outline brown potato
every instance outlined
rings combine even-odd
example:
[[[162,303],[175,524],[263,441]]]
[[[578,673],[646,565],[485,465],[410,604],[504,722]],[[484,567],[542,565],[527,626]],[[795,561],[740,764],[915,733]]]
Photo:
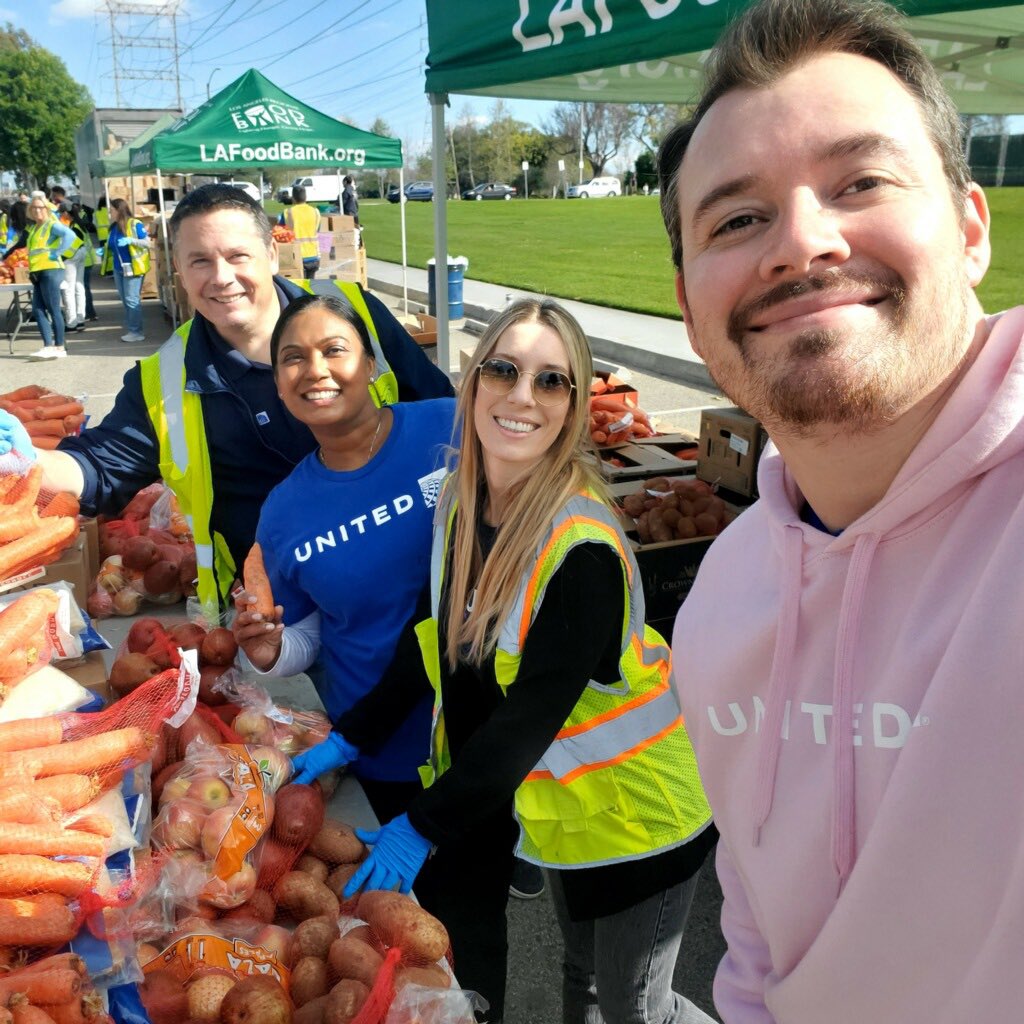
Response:
[[[372,988],[383,960],[380,954],[366,943],[347,935],[332,942],[328,957],[328,963],[335,980],[351,979],[360,981],[368,987]]]
[[[648,543],[652,540],[649,519],[649,513],[645,512],[638,518],[636,523],[638,535],[642,543]]]
[[[434,963],[445,955],[449,947],[449,936],[442,923],[408,897],[395,892],[373,891],[362,894],[357,909],[358,915],[369,924],[377,936],[388,946],[398,946],[406,956],[418,957]]]
[[[718,518],[709,512],[701,512],[694,517],[694,522],[699,536],[715,536],[719,531],[719,522]]]
[[[294,864],[295,870],[299,870],[304,871],[314,877],[317,881],[326,882],[329,874],[329,869],[326,863],[318,858],[308,854],[305,854]]]
[[[312,917],[325,916],[336,918],[341,910],[337,898],[325,885],[304,872],[298,871],[291,871],[282,876],[274,887],[273,896],[279,907],[289,912],[293,918],[300,922]]]
[[[676,524],[682,516],[677,508],[665,508],[662,513],[662,523],[670,530],[674,530]]]
[[[360,864],[342,864],[335,868],[328,876],[326,882],[327,887],[338,897],[339,901],[343,901],[347,898],[343,895],[344,888],[352,877],[359,870]]]
[[[434,988],[450,988],[451,978],[443,968],[435,964],[425,966],[399,967],[395,974],[394,985],[396,993],[408,984],[414,984]]]
[[[699,535],[693,518],[688,516],[684,516],[677,522],[675,530],[677,539],[691,539]]]
[[[323,1024],[327,1007],[328,997],[324,995],[313,999],[297,1009],[293,1016],[293,1024]]]
[[[317,916],[301,921],[295,929],[292,940],[292,955],[295,960],[306,957],[315,957],[326,961],[332,942],[340,935],[336,918],[325,916]]]
[[[361,862],[367,855],[367,848],[355,835],[354,830],[346,824],[329,819],[324,822],[323,826],[309,844],[306,852],[330,865]]]
[[[325,960],[312,956],[305,956],[297,961],[291,972],[290,993],[293,1002],[298,1009],[318,997],[326,996],[330,988],[328,980],[328,968]]]
[[[643,494],[632,494],[627,496],[623,500],[623,508],[626,513],[634,517],[638,516],[645,511],[645,499]]]
[[[323,1018],[323,1024],[349,1024],[362,1007],[369,995],[369,988],[359,981],[352,979],[344,979],[332,988],[326,999]]]

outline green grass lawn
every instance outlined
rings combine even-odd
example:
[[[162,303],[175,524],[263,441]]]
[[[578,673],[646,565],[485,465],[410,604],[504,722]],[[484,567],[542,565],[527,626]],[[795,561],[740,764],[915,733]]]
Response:
[[[576,201],[448,202],[449,254],[468,256],[470,278],[582,301],[663,316],[678,317],[669,249],[656,198],[638,196]],[[988,194],[993,220],[993,263],[978,292],[985,310],[996,311],[1021,302],[1021,270],[1024,265],[1024,187],[989,190]],[[400,263],[401,249],[398,205],[366,200],[359,207],[369,257]],[[407,203],[409,265],[423,268],[433,255],[433,205],[428,203]]]

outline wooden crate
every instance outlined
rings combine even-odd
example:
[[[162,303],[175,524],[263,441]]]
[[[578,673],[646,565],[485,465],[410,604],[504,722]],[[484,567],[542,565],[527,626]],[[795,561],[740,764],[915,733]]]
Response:
[[[694,471],[696,463],[679,459],[656,445],[627,442],[615,446],[600,448],[599,452],[602,462],[602,469],[607,479],[614,481],[659,475],[677,475],[681,473]],[[615,465],[613,459],[622,464]]]

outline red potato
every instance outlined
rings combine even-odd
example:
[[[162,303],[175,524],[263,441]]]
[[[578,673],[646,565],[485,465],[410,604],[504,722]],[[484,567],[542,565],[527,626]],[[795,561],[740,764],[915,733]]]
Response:
[[[176,624],[170,628],[169,634],[179,648],[186,650],[198,650],[206,634],[206,630],[198,624],[190,622]]]
[[[215,690],[214,686],[223,674],[230,670],[230,666],[206,665],[200,669],[200,681],[198,697],[203,703],[211,707],[216,707],[227,703],[227,699],[223,693]]]
[[[129,538],[125,544],[122,557],[124,565],[130,568],[144,571],[158,560],[159,554],[156,544],[147,537],[138,536]]]
[[[276,810],[272,835],[283,843],[304,849],[323,826],[324,818],[324,803],[318,791],[308,785],[289,783],[279,789],[276,795]]]
[[[129,630],[126,640],[128,650],[133,653],[144,653],[151,647],[156,639],[165,633],[163,626],[156,618],[149,617],[139,619],[133,623]]]
[[[119,697],[123,697],[137,688],[151,678],[159,674],[160,670],[156,663],[144,654],[132,653],[127,653],[113,663],[111,667],[109,679],[110,684]]]
[[[232,664],[237,653],[237,644],[231,631],[222,627],[216,627],[208,632],[200,647],[200,660],[202,665],[228,666]]]

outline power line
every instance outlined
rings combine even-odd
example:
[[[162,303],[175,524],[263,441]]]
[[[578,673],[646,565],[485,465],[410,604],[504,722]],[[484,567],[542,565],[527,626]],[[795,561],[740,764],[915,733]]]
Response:
[[[375,77],[353,85],[346,85],[341,93],[346,97],[360,90],[421,69],[422,64],[417,53],[413,63],[388,75]],[[307,102],[338,95],[339,90],[336,88],[326,92],[305,97]]]
[[[413,32],[421,30],[422,23],[416,25],[402,33],[386,40],[379,44],[366,50],[361,53],[347,58],[332,66],[305,77],[289,84],[289,87],[293,86],[328,73],[362,58],[405,37]]]
[[[330,25],[320,37],[321,38],[330,33],[330,31],[348,19],[351,15],[356,13],[368,5],[372,0],[363,0],[363,2],[352,11],[346,14]],[[286,51],[267,64],[263,65],[264,68],[268,68],[306,46],[307,42],[303,41],[291,49]]]

